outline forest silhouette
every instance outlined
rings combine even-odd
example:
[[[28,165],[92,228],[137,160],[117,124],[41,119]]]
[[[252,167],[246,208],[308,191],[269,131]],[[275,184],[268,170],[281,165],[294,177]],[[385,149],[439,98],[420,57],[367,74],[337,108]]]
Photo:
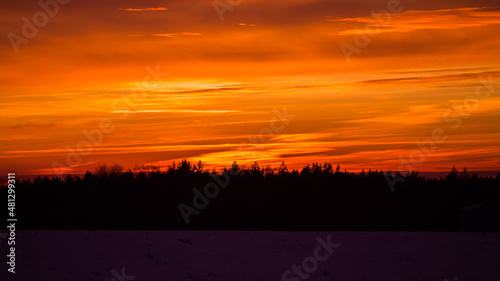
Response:
[[[241,166],[234,162],[231,167],[218,171],[205,169],[203,162],[194,163],[184,160],[165,169],[154,166],[136,166],[133,171],[124,171],[120,165],[98,165],[93,172],[88,171],[83,177],[68,175],[63,178],[39,177],[33,180],[24,180],[16,182],[16,209],[19,229],[144,230],[327,230],[380,231],[384,230],[405,231],[459,231],[458,209],[470,205],[497,201],[500,197],[500,175],[493,177],[481,177],[465,170],[459,171],[454,167],[446,177],[437,179],[421,176],[416,172],[402,174],[372,170],[352,173],[330,163],[306,165],[302,170],[289,170],[284,162],[277,168],[262,167],[256,162],[250,166]],[[396,177],[400,178],[392,190],[387,183]],[[0,192],[6,197],[7,187],[2,185]],[[7,216],[6,207],[2,216]]]

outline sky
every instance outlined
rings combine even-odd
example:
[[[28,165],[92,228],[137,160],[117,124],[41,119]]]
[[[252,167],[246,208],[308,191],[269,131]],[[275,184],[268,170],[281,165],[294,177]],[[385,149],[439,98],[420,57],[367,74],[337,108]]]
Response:
[[[130,170],[136,165],[154,165],[166,167],[185,158],[193,162],[201,160],[211,169],[228,166],[233,162],[277,166],[283,161],[293,170],[313,162],[339,164],[350,172],[365,169],[436,172],[465,167],[472,171],[500,171],[500,38],[500,8],[498,1],[423,1],[411,0],[367,1],[286,0],[120,1],[70,0],[26,1],[3,1],[0,5],[0,119],[0,172],[24,175],[83,173],[100,163],[119,164]]]

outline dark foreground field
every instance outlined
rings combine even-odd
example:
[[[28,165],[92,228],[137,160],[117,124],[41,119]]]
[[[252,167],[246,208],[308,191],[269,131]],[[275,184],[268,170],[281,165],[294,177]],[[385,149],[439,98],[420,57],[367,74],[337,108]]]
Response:
[[[8,274],[4,267],[0,272],[0,280],[102,281],[117,280],[173,280],[177,281],[206,280],[234,281],[239,280],[253,280],[257,281],[280,280],[399,281],[403,280],[422,281],[495,281],[500,275],[500,233],[446,233],[424,232],[276,232],[208,231],[18,231],[17,236],[17,263],[15,275]],[[309,273],[301,269],[301,273],[309,275],[305,280],[292,272],[294,265],[302,267],[305,260]],[[314,259],[315,251],[320,245],[320,241],[332,243],[331,253],[321,247],[317,253],[322,260]],[[7,246],[2,242],[1,247]]]

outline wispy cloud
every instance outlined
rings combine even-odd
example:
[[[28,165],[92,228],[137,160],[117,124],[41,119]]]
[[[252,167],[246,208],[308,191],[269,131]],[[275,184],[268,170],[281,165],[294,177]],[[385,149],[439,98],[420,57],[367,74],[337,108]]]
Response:
[[[177,109],[170,109],[168,110],[134,110],[136,111],[128,110],[119,110],[111,112],[113,113],[202,113],[210,114],[231,113],[240,112],[242,111],[234,110],[197,110]]]
[[[486,76],[491,74],[494,79],[498,79],[500,76],[500,72],[496,71],[491,71],[489,72],[463,73],[459,73],[446,75],[428,76],[418,76],[406,77],[388,78],[368,80],[362,81],[362,83],[376,84],[381,83],[392,83],[390,84],[399,83],[403,83],[408,82],[412,83],[433,82],[439,82],[476,81],[478,77]],[[412,73],[418,73],[417,71]]]
[[[187,36],[200,36],[204,35],[202,33],[188,32],[181,32],[179,33],[159,33],[153,34],[153,36],[162,37],[177,38]]]
[[[496,24],[500,24],[500,11],[495,8],[459,8],[455,9],[447,9],[428,11],[423,11],[413,10],[404,12],[396,15],[392,15],[387,24],[381,24],[376,20],[375,15],[385,20],[388,15],[378,14],[371,16],[351,18],[328,19],[327,21],[341,23],[364,24],[369,24],[375,26],[381,25],[379,30],[372,28],[368,31],[364,29],[354,28],[341,31],[337,33],[330,33],[333,35],[351,35],[361,33],[408,32],[425,29],[429,30],[448,29],[457,29],[471,27],[476,27]]]
[[[494,69],[494,67],[480,67],[476,68],[456,68],[436,69],[415,70],[409,71],[398,71],[390,73],[391,74],[423,74],[436,73],[457,72],[473,72],[491,70],[489,69]]]
[[[119,8],[120,10],[132,12],[137,12],[154,11],[165,11],[169,9],[165,7],[158,7],[156,8]]]
[[[97,162],[95,161],[91,161],[81,164],[71,165],[71,166],[59,168],[59,172],[62,173],[69,173],[73,172],[75,168],[84,167],[89,166]],[[27,170],[28,174],[43,175],[51,175],[55,173],[56,171],[52,168],[42,168],[44,169],[39,169]]]

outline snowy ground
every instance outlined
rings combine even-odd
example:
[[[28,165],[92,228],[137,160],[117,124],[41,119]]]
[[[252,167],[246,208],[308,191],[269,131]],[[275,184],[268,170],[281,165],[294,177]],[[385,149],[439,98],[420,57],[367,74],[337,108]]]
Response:
[[[282,280],[282,274],[294,265],[301,265],[305,258],[313,256],[318,244],[317,237],[326,240],[330,234],[332,242],[341,244],[325,261],[318,261],[318,268],[310,273],[307,280],[384,281],[396,280],[437,281],[484,281],[500,281],[500,233],[448,233],[406,232],[236,232],[205,231],[199,232],[175,231],[17,231],[16,274],[7,273],[7,263],[2,262],[0,280],[107,281],[144,280],[228,280],[232,281],[245,280]],[[0,246],[5,261],[7,245],[5,239]],[[291,281],[303,280],[292,273],[286,277]],[[322,248],[318,253],[325,257],[327,252]],[[310,257],[308,266],[314,266]]]

